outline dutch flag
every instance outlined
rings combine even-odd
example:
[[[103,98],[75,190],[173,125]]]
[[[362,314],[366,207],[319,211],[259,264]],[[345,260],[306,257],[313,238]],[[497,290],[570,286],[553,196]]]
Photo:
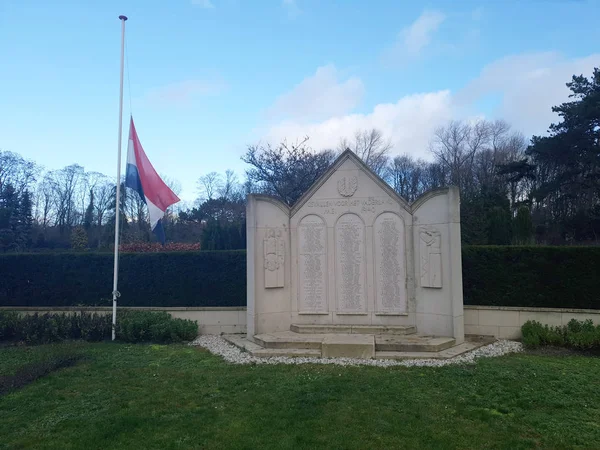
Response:
[[[146,204],[148,208],[151,228],[155,233],[161,243],[165,244],[165,235],[161,220],[167,208],[172,205],[180,201],[176,194],[164,183],[153,167],[146,155],[139,140],[132,117],[131,116],[129,136],[125,186],[137,191],[141,198]]]

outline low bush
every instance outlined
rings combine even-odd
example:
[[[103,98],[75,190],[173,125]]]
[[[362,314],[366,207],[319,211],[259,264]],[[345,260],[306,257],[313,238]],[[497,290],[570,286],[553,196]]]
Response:
[[[579,321],[573,319],[565,326],[553,326],[543,325],[536,321],[527,321],[522,327],[522,340],[524,345],[529,348],[536,348],[542,346],[549,346],[566,347],[578,350],[600,350],[600,325],[594,325],[593,320]]]
[[[198,335],[198,324],[194,321],[183,319],[175,319],[165,312],[123,311],[117,321],[117,335],[119,340],[127,342],[142,342],[147,341],[163,343],[167,343],[192,340]]]
[[[43,314],[21,315],[11,311],[0,311],[0,341],[11,341],[24,342],[28,344],[43,344],[67,340],[100,341],[110,339],[112,328],[112,319],[110,315],[91,313],[65,314]],[[153,342],[166,343],[193,340],[197,334],[197,325],[196,321],[172,318],[167,312],[133,311],[124,311],[118,312],[116,333],[119,340],[129,342]]]

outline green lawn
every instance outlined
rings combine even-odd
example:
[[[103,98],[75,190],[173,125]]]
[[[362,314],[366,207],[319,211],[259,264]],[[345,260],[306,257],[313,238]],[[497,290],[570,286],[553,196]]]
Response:
[[[200,349],[183,346],[105,344],[76,344],[75,350],[86,355],[77,365],[54,372],[21,389],[0,397],[0,448],[71,449],[178,449],[197,448],[220,449],[272,449],[455,448],[476,449],[507,448],[600,448],[600,358],[576,356],[558,357],[514,355],[493,359],[483,359],[473,366],[438,368],[351,368],[315,365],[291,366],[233,366]],[[14,373],[19,363],[30,363],[55,352],[72,351],[72,345],[0,348],[0,375]]]

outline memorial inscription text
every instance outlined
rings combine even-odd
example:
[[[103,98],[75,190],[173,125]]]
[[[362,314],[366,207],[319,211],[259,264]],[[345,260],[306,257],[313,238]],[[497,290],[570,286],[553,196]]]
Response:
[[[336,240],[336,276],[338,307],[338,312],[345,313],[359,313],[366,312],[365,279],[366,272],[364,251],[365,247],[364,225],[360,217],[354,214],[344,214],[338,219],[335,230]]]
[[[327,312],[328,308],[327,301],[327,285],[326,281],[327,265],[326,225],[321,218],[315,215],[310,215],[303,218],[298,226],[299,286],[299,312]]]

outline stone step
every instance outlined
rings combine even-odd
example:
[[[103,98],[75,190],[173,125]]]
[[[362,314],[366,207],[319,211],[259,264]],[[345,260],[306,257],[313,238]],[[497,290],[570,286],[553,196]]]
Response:
[[[264,348],[254,342],[250,341],[246,337],[238,335],[223,335],[225,340],[239,348],[248,352],[251,356],[262,357],[274,357],[278,356],[293,357],[321,357],[321,349],[296,349],[292,348],[282,349],[278,349]]]
[[[382,335],[362,334],[322,333],[317,334],[299,333],[291,331],[283,331],[257,335],[254,336],[254,342],[265,349],[307,349],[322,350],[325,340],[332,342],[342,341],[355,342],[363,342],[366,346],[368,342],[374,342],[374,351],[413,352],[439,352],[455,345],[455,339],[450,337],[441,337],[410,335],[400,335],[386,334]],[[336,341],[336,336],[341,338]],[[353,350],[348,351],[353,354]]]
[[[284,331],[265,334],[255,335],[254,340],[257,344],[265,348],[278,349],[287,349],[291,348],[302,349],[321,349],[321,344],[326,335],[324,334],[301,334],[290,331]]]
[[[376,351],[375,355],[375,359],[393,359],[397,360],[418,359],[436,359],[443,360],[453,358],[492,342],[474,341],[468,341],[450,348],[436,352],[418,352],[382,351]]]
[[[323,339],[321,350],[321,356],[325,358],[335,358],[339,357],[365,359],[372,359],[375,355],[375,340],[373,335],[355,334],[329,334]]]
[[[408,336],[382,335],[375,336],[375,349],[379,352],[422,352],[426,353],[439,352],[450,348],[455,345],[455,339],[450,337],[443,337],[421,336],[414,335]]]
[[[304,334],[328,334],[332,333],[349,334],[368,334],[381,335],[385,334],[398,335],[410,335],[416,333],[416,326],[406,326],[390,325],[386,326],[380,325],[331,325],[309,324],[292,324],[290,328],[292,332]]]
[[[449,359],[493,342],[496,339],[470,339],[461,344],[437,352],[425,351],[388,351],[382,350],[374,351],[371,357],[372,341],[361,341],[369,336],[362,335],[346,335],[332,334],[323,338],[323,349],[279,348],[281,349],[265,348],[241,335],[223,335],[224,339],[253,356],[262,357],[274,357],[278,356],[295,357],[348,357],[366,359],[372,358],[379,359],[394,359],[398,360],[415,359]]]

